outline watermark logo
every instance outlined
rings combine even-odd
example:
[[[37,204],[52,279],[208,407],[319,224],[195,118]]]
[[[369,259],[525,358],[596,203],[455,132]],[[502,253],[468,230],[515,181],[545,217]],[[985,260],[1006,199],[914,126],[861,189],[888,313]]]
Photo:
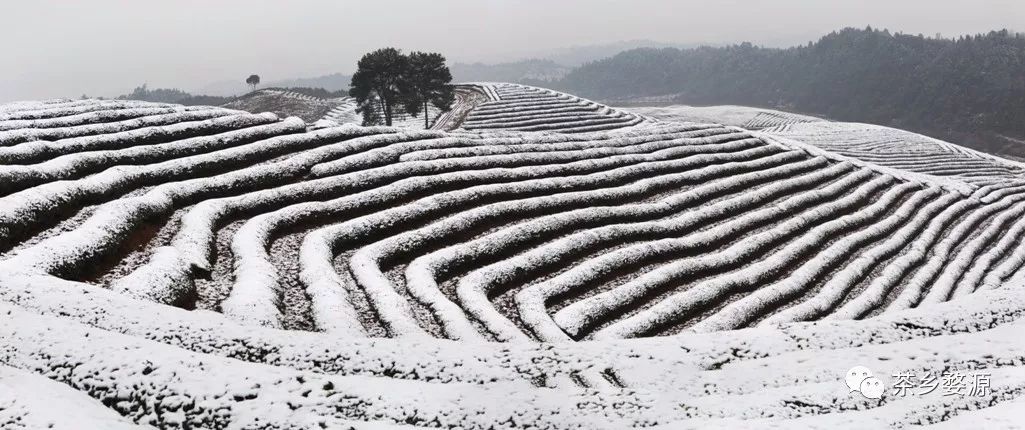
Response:
[[[891,395],[897,397],[906,397],[910,395],[926,395],[937,392],[944,396],[985,397],[991,393],[991,375],[985,372],[965,373],[954,371],[945,371],[940,373],[928,372],[920,376],[907,371],[891,374],[892,390]],[[873,372],[865,366],[855,366],[848,370],[845,376],[845,381],[850,393],[857,392],[869,399],[880,399],[887,390],[887,385],[874,376]]]
[[[855,366],[846,373],[845,381],[847,386],[851,392],[859,392],[865,397],[871,399],[880,399],[885,390],[885,386],[882,381],[875,377],[869,368],[862,366]]]
[[[938,391],[944,396],[985,397],[989,395],[992,387],[991,380],[991,374],[982,372],[970,373],[964,373],[957,371],[947,371],[940,373],[928,372],[920,376],[910,372],[901,372],[893,374],[894,382],[893,396],[904,397],[912,394],[925,395]]]

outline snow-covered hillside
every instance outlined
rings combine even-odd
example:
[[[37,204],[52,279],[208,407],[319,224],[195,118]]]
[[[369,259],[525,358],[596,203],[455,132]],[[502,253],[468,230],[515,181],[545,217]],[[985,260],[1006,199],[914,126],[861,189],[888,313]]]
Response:
[[[675,105],[663,107],[633,107],[629,109],[661,121],[672,122],[708,122],[734,126],[757,132],[758,136],[785,145],[826,151],[831,154],[863,162],[902,176],[910,176],[929,182],[969,191],[985,186],[1008,188],[1025,185],[1025,163],[987,154],[954,144],[903,130],[878,125],[830,121],[814,117],[767,109],[738,106],[716,106],[698,107]]]
[[[345,107],[352,104],[348,97],[330,98],[320,98],[285,89],[270,88],[259,90],[246,94],[231,101],[222,106],[227,108],[242,110],[254,113],[271,112],[281,116],[296,116],[308,122],[313,122],[327,115],[343,111]]]
[[[304,120],[230,110],[118,101],[47,101],[0,105],[0,399],[0,425],[13,428],[110,428],[140,426],[168,428],[499,428],[835,428],[902,427],[962,419],[1006,422],[1025,391],[1025,340],[1018,336],[1025,313],[1025,187],[1016,166],[952,145],[889,135],[869,142],[864,128],[795,121],[757,131],[721,124],[658,120],[543,89],[507,84],[480,84],[462,89],[455,109],[438,117],[445,131],[347,125],[310,129]],[[845,372],[864,365],[891,387],[898,372],[985,372],[993,379],[984,394],[865,397],[845,386]],[[925,167],[948,162],[962,170],[948,175]]]
[[[902,130],[870,124],[835,122],[810,122],[766,128],[761,131],[772,136],[806,143],[836,153],[885,166],[930,175],[951,178],[981,186],[992,185],[1006,187],[1013,183],[1025,186],[1025,164],[984,153],[936,139]]]
[[[361,113],[357,112],[357,105],[354,98],[347,97],[337,100],[341,103],[329,111],[315,123],[316,128],[331,127],[346,124],[358,125],[362,124],[363,120]],[[424,113],[422,112],[416,117],[411,116],[403,111],[399,110],[393,114],[393,127],[405,128],[413,130],[421,130],[425,129],[424,122]],[[441,111],[432,105],[428,105],[427,114],[430,119],[430,123],[434,124],[442,113]]]
[[[495,84],[479,84],[490,99],[471,110],[462,123],[462,128],[467,130],[554,131],[564,133],[574,133],[621,129],[644,123],[647,119],[640,115],[602,105],[582,98],[546,89],[517,84],[499,83]]]
[[[747,129],[754,130],[791,124],[823,121],[822,119],[810,116],[769,109],[729,105],[700,107],[683,105],[674,105],[661,107],[632,107],[623,109],[651,117],[660,120],[672,122],[708,122],[741,127]]]

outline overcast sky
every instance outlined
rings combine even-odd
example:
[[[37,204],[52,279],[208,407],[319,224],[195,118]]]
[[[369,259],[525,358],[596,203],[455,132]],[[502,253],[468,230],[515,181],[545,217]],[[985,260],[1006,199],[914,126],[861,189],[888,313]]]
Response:
[[[516,59],[553,48],[639,39],[673,43],[721,43],[746,41],[775,46],[802,43],[841,27],[866,25],[909,33],[954,35],[1006,28],[1019,31],[1025,20],[1025,0],[774,0],[770,1],[690,0],[437,0],[383,1],[298,0],[288,1],[238,0],[106,0],[28,1],[0,0],[0,101],[88,95],[114,96],[146,81],[152,87],[199,88],[212,82],[259,73],[265,82],[278,79],[317,76],[337,72],[350,73],[361,53],[383,46],[443,52],[450,60],[491,62]]]

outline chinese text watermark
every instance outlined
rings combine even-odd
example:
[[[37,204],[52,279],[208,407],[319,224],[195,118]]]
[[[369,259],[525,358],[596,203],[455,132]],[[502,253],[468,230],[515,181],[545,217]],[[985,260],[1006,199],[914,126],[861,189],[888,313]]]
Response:
[[[871,370],[863,366],[856,366],[847,371],[845,378],[845,382],[850,392],[857,392],[869,399],[880,399],[887,390],[892,397],[920,396],[938,393],[944,396],[981,397],[989,396],[991,389],[991,374],[986,372],[978,372],[966,373],[958,371],[928,372],[919,375],[909,371],[895,373],[891,375],[892,384],[888,390],[886,385],[878,378],[874,376]]]

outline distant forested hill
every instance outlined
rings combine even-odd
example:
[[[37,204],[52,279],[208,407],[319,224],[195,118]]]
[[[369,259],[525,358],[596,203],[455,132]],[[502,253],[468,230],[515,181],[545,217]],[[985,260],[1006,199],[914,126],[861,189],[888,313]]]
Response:
[[[514,62],[494,64],[472,63],[473,64],[458,63],[452,64],[451,71],[454,82],[508,82],[512,83],[533,82],[547,82],[561,78],[568,72],[569,68],[556,63],[550,60],[531,59]]]
[[[820,115],[837,120],[870,122],[918,131],[997,153],[1025,156],[1025,146],[997,136],[1025,137],[1025,35],[1006,31],[949,39],[899,34],[867,28],[836,31],[809,45],[784,49],[756,47],[748,43],[718,48],[673,49],[636,49],[583,65],[551,85],[578,95],[603,100],[628,100],[636,97],[671,95],[674,102],[699,105],[737,104],[779,108]]]

